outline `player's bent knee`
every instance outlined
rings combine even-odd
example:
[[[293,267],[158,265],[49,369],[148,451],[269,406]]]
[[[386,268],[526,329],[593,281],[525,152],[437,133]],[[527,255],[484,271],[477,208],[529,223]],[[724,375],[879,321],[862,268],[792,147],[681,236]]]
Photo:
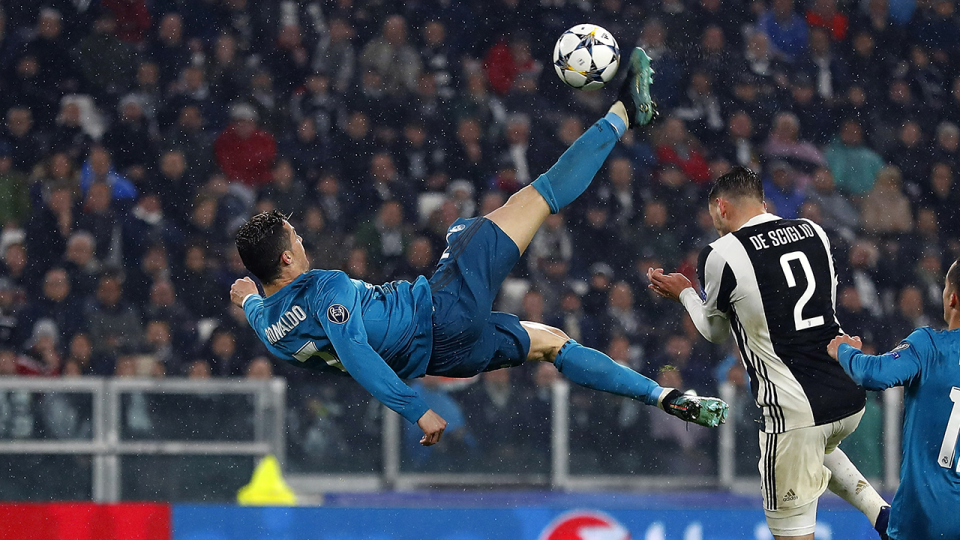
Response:
[[[521,324],[527,332],[530,339],[530,351],[526,360],[547,361],[553,362],[563,345],[571,339],[562,330],[539,323],[527,321],[521,321]]]

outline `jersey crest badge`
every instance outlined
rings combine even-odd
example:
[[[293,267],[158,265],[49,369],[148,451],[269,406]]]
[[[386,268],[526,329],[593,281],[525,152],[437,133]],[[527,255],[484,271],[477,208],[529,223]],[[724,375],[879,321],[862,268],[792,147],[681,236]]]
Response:
[[[336,324],[342,324],[348,321],[350,316],[349,311],[341,304],[330,305],[327,311],[327,316],[330,321]]]

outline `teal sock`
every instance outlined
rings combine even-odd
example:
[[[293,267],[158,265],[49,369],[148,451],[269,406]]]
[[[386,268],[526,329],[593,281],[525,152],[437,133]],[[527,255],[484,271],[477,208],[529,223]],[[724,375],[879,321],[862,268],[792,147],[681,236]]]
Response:
[[[582,386],[642,401],[648,405],[656,406],[663,389],[655,382],[633,370],[617,363],[608,356],[596,350],[583,346],[571,339],[561,349],[554,362],[557,369],[572,381]]]
[[[614,113],[608,113],[605,118],[598,121],[572,144],[546,173],[540,175],[532,184],[545,199],[552,213],[556,213],[583,193],[589,185],[626,127],[622,119]]]

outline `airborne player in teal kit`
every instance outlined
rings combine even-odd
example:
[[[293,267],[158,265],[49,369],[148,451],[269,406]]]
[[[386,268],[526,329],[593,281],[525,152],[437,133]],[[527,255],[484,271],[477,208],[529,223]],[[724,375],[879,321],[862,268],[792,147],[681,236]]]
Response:
[[[688,421],[712,427],[724,421],[728,407],[719,399],[683,395],[677,389],[665,388],[598,351],[579,345],[560,330],[536,323],[522,322],[514,315],[490,311],[500,286],[545,219],[577,198],[587,187],[626,127],[646,125],[657,115],[649,93],[652,72],[647,55],[639,47],[632,51],[626,80],[611,111],[577,139],[552,168],[510,198],[506,204],[486,216],[456,221],[448,231],[447,247],[433,276],[375,286],[352,279],[341,271],[311,270],[299,236],[279,212],[255,215],[237,233],[237,247],[246,268],[261,280],[266,297],[261,297],[254,282],[248,278],[234,282],[230,299],[244,309],[251,326],[273,355],[303,367],[347,373],[383,403],[423,429],[422,445],[437,443],[447,423],[401,380],[429,375],[465,377],[534,360],[553,362],[562,374],[581,385],[643,401]]]
[[[960,260],[949,268],[943,293],[944,318],[948,326],[947,331],[936,331],[926,327],[917,329],[890,352],[877,356],[863,354],[860,350],[862,340],[845,335],[839,336],[828,345],[828,353],[837,359],[853,380],[870,390],[881,390],[895,386],[905,386],[905,409],[902,439],[902,461],[899,486],[892,503],[887,530],[888,537],[895,540],[954,540],[960,537],[960,462],[958,458],[958,438],[960,434]]]

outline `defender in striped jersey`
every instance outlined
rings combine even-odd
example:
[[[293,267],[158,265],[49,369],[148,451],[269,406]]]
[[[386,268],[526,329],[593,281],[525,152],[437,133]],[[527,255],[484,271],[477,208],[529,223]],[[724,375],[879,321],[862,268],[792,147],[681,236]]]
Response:
[[[660,295],[682,302],[701,334],[712,342],[722,342],[733,332],[750,379],[753,396],[764,414],[760,435],[762,492],[768,525],[776,538],[814,538],[817,499],[828,487],[865,513],[883,535],[887,505],[837,446],[858,425],[865,405],[865,392],[827,354],[826,345],[842,331],[835,315],[836,274],[828,238],[821,227],[808,220],[783,219],[766,212],[762,183],[754,172],[737,166],[717,180],[709,195],[709,209],[720,238],[701,251],[698,272],[704,293],[702,298],[683,274],[664,274],[661,268],[649,271],[650,287]]]

